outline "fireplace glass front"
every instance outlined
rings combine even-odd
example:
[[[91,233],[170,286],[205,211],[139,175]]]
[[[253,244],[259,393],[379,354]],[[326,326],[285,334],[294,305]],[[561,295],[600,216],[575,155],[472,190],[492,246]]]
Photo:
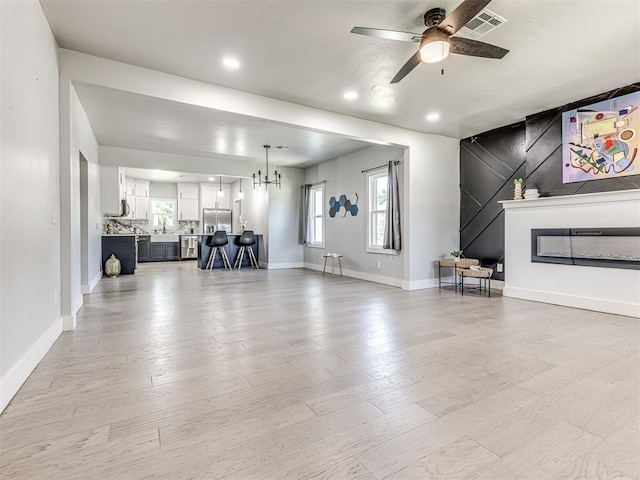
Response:
[[[532,229],[531,262],[593,266],[611,268],[640,269],[640,228],[610,228],[592,229]]]

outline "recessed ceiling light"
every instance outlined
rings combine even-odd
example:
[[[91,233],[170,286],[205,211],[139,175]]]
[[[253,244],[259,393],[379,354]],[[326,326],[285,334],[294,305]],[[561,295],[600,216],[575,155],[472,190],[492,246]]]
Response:
[[[228,57],[223,59],[223,65],[231,69],[236,69],[240,67],[240,62],[236,59]]]
[[[354,91],[348,91],[344,93],[343,97],[347,100],[353,100],[357,98],[358,98],[358,93]]]
[[[215,179],[215,177],[208,177],[208,181],[214,181]]]
[[[440,118],[440,114],[438,113],[431,113],[427,115],[426,116],[426,120],[431,122],[436,121]]]

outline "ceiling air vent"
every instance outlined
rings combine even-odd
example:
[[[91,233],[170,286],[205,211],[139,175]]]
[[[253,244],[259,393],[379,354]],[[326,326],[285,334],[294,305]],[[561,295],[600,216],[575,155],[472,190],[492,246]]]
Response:
[[[486,9],[485,9],[468,22],[459,32],[460,35],[472,39],[479,39],[508,21],[506,19]]]

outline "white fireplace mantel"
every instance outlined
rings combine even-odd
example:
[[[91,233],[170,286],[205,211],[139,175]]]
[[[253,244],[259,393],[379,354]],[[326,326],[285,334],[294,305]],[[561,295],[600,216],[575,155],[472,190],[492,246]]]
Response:
[[[531,263],[531,230],[541,228],[597,228],[640,227],[640,189],[618,191],[500,202],[505,212],[505,286],[502,294],[507,296],[610,313],[640,317],[640,270],[628,270],[586,266]]]
[[[497,202],[503,204],[503,209],[552,207],[572,205],[578,205],[583,206],[589,204],[600,204],[614,202],[640,202],[640,189],[626,190],[619,191],[594,193],[552,197],[541,197],[534,199],[529,199],[502,201]]]

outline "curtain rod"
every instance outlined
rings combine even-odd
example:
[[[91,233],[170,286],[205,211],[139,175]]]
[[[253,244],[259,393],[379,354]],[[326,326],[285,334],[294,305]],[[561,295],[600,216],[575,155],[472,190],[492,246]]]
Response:
[[[304,188],[306,186],[313,186],[318,185],[323,183],[327,183],[327,180],[323,180],[323,181],[316,182],[311,184],[305,184],[300,187]]]
[[[361,173],[366,173],[370,171],[378,169],[389,165],[387,164],[389,163],[385,164],[374,167],[367,169],[361,171]],[[401,162],[400,160],[396,160],[395,162],[394,160],[394,165],[398,166]]]

